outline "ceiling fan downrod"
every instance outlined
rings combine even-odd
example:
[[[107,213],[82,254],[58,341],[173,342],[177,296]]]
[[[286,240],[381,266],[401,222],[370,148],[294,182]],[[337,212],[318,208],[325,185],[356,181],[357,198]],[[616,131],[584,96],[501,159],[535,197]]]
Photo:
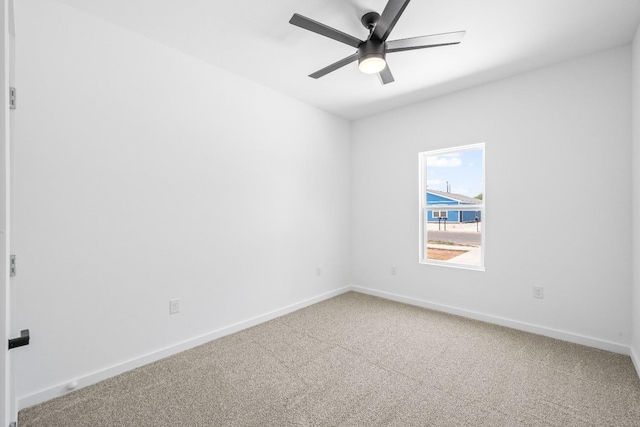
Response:
[[[369,30],[370,34],[372,33],[376,25],[380,18],[380,14],[376,12],[368,12],[361,17],[361,22],[364,27]]]

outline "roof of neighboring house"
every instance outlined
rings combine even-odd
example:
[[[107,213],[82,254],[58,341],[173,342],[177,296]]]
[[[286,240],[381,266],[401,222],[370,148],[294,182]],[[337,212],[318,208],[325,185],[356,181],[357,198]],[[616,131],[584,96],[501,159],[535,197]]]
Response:
[[[431,193],[440,196],[444,197],[466,204],[479,204],[483,202],[481,200],[463,195],[454,193],[449,193],[435,190],[427,189],[427,193]]]

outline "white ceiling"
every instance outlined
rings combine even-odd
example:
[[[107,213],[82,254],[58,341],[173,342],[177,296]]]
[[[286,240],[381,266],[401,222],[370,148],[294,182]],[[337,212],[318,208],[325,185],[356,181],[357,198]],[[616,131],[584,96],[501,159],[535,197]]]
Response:
[[[640,0],[412,0],[388,40],[462,30],[468,32],[460,45],[388,54],[388,63],[396,81],[383,87],[375,75],[361,74],[353,63],[317,80],[307,77],[311,73],[355,52],[354,48],[288,24],[292,14],[296,12],[364,40],[368,33],[360,23],[360,15],[372,10],[381,13],[388,0],[234,0],[58,0],[63,3],[150,38],[263,85],[348,119],[355,119],[536,68],[631,42],[640,21]]]

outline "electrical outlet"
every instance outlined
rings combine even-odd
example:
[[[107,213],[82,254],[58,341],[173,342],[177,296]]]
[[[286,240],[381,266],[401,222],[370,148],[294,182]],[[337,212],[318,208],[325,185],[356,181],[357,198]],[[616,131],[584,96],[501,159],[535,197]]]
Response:
[[[179,313],[180,309],[179,304],[180,300],[178,299],[173,299],[169,301],[170,305],[170,314],[174,314]]]
[[[322,269],[319,265],[316,269],[316,274],[317,276],[321,276],[322,274]]]
[[[543,299],[544,296],[543,287],[539,286],[533,286],[533,297],[536,298]]]
[[[391,268],[391,275],[397,275],[397,266],[392,265]]]

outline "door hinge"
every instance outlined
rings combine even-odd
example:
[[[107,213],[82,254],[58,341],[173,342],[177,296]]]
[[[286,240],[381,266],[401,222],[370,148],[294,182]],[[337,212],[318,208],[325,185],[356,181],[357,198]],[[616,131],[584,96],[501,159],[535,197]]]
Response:
[[[14,87],[10,87],[9,95],[9,99],[10,109],[16,109],[16,99],[17,97],[16,92],[16,88]]]
[[[17,272],[16,261],[16,255],[11,255],[10,258],[10,277],[11,277],[15,276]]]

